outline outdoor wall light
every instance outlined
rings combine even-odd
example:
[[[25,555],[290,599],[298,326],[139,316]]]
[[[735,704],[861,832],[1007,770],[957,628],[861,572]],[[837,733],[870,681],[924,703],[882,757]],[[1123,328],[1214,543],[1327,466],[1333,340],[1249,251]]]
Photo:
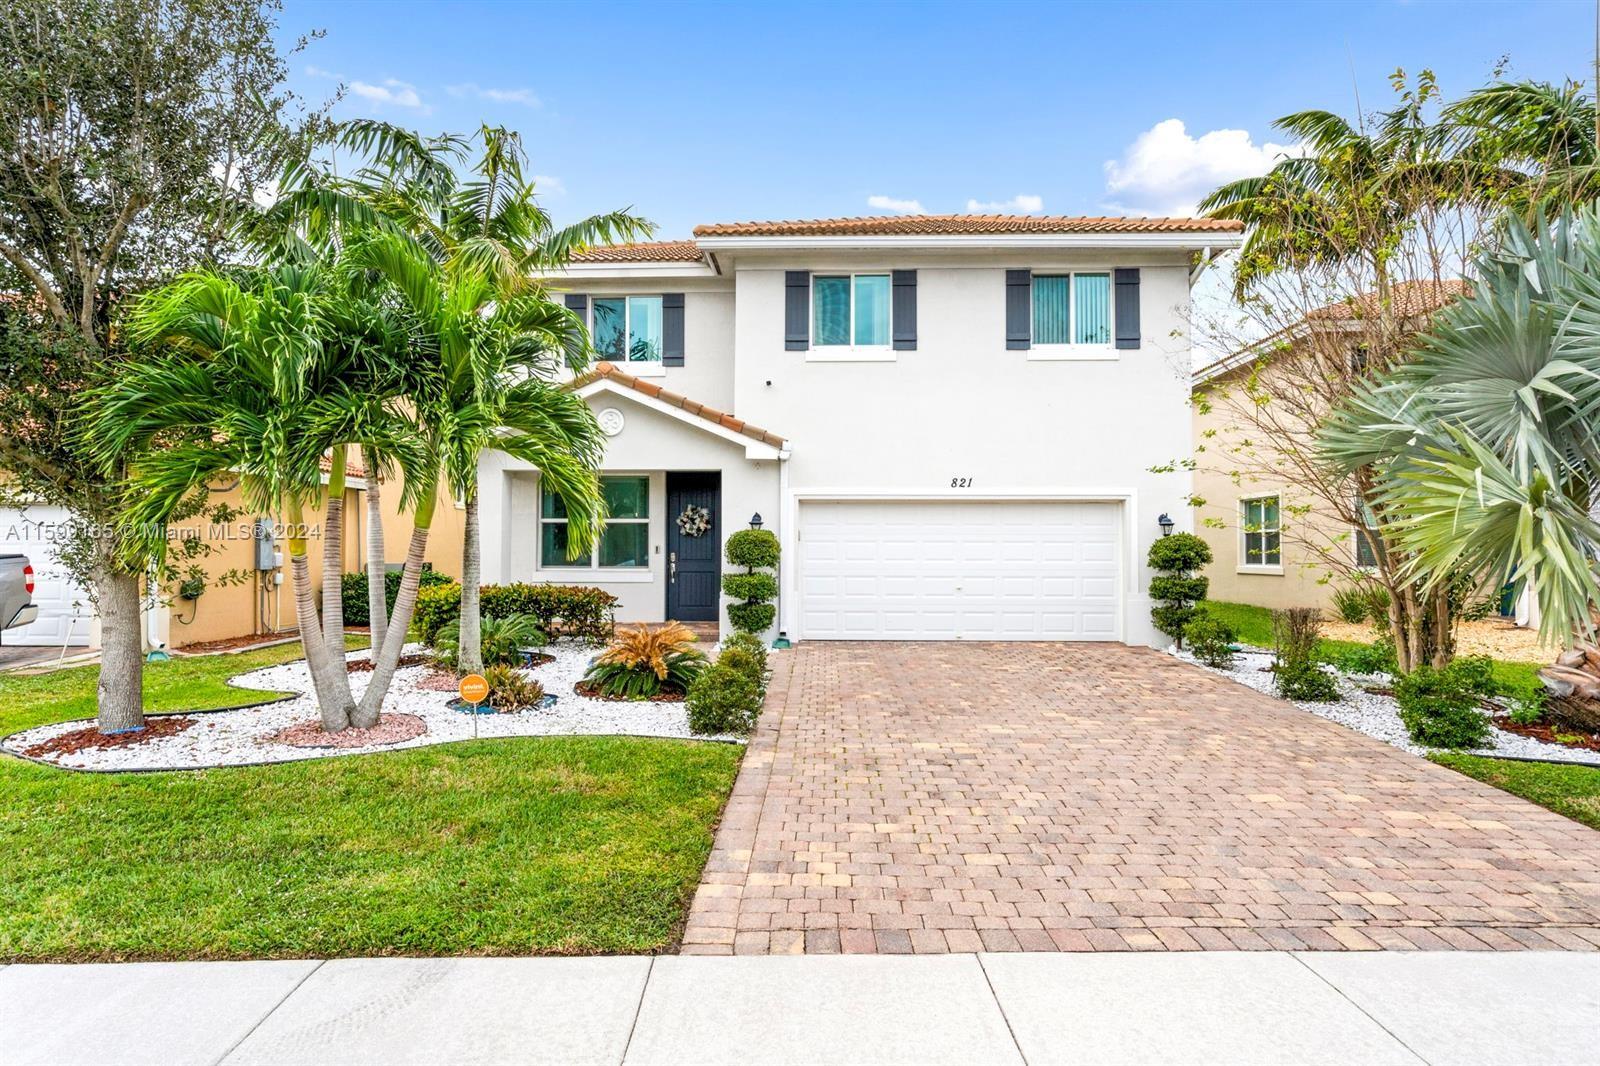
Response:
[[[749,521],[749,526],[753,529],[760,529],[763,525],[763,519],[759,512],[756,512]]]
[[[1162,513],[1158,519],[1158,524],[1162,532],[1163,537],[1170,535],[1174,528],[1175,524],[1174,520],[1166,513]]]

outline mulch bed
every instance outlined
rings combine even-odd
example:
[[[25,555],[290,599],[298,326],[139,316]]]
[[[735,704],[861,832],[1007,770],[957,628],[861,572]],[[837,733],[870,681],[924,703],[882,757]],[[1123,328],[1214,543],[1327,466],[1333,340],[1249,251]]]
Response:
[[[1495,718],[1494,725],[1501,730],[1545,742],[1566,747],[1600,752],[1600,736],[1588,734],[1559,731],[1548,725],[1520,725],[1503,718]]]
[[[326,732],[319,720],[306,721],[287,727],[270,737],[270,741],[303,748],[354,748],[380,744],[391,744],[413,739],[427,732],[427,727],[423,719],[416,715],[401,713],[381,715],[378,724],[368,729],[349,728],[337,733]]]
[[[426,664],[431,661],[428,656],[421,654],[401,655],[397,663],[397,669]],[[347,673],[372,672],[375,668],[375,663],[370,659],[347,660]]]
[[[102,734],[94,726],[62,734],[24,750],[23,754],[32,758],[71,754],[88,750],[105,750],[136,746],[152,740],[181,733],[195,724],[195,719],[179,715],[148,716],[144,729],[112,734]]]
[[[173,650],[186,654],[201,654],[239,650],[261,645],[297,639],[297,635],[293,630],[283,633],[250,635],[184,644],[178,646]]]
[[[459,681],[453,672],[443,670],[435,670],[423,676],[417,683],[416,687],[424,691],[441,692],[457,692],[459,688]]]
[[[588,698],[610,702],[644,702],[675,703],[682,702],[685,698],[685,693],[678,689],[664,689],[655,695],[641,700],[605,694],[589,683],[581,681],[575,685],[574,690],[578,695]]]

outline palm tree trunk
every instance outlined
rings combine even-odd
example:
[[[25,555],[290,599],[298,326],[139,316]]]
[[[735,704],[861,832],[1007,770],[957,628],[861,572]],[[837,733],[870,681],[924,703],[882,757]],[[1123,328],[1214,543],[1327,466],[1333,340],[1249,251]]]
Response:
[[[386,571],[382,508],[376,456],[371,448],[363,452],[366,475],[367,534],[366,538],[370,641],[371,655],[376,655],[384,642],[387,626]]]
[[[332,449],[324,512],[322,584],[322,630],[324,643],[331,653],[342,657],[345,645],[342,606],[343,540],[343,516],[347,446],[339,445]]]
[[[303,527],[303,510],[298,501],[291,501],[288,508],[291,533],[289,540],[291,582],[300,634],[324,729],[330,732],[338,732],[349,727],[354,706],[341,648],[335,661],[323,637],[312,586]]]
[[[103,734],[141,729],[145,724],[142,709],[142,648],[139,577],[125,572],[109,557],[109,550],[98,548],[91,575],[101,627],[101,660],[97,692],[97,728]]]
[[[481,654],[481,555],[478,499],[473,487],[469,487],[465,502],[464,529],[458,651],[458,672],[463,675],[481,673],[483,666]]]
[[[384,697],[392,680],[410,623],[417,596],[430,526],[435,508],[438,488],[436,483],[417,506],[414,527],[398,591],[394,610],[382,649],[374,652],[375,666],[369,683],[352,717],[352,724],[367,729],[378,722]]]

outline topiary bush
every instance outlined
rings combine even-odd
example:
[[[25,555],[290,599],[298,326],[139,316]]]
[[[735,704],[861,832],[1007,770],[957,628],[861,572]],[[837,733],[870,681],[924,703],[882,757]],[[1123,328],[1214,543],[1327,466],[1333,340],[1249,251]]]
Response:
[[[730,622],[736,630],[758,635],[770,628],[776,616],[776,608],[769,602],[778,595],[777,581],[773,575],[758,571],[774,569],[778,564],[781,549],[776,535],[766,529],[744,529],[729,536],[725,549],[725,559],[733,565],[746,567],[746,573],[726,574],[722,579],[723,594],[742,602],[729,604],[727,609]]]
[[[753,729],[761,710],[762,692],[759,683],[742,670],[720,659],[700,673],[690,687],[685,701],[690,729],[694,734],[747,734]]]
[[[1205,599],[1209,581],[1194,572],[1212,561],[1212,551],[1203,539],[1191,533],[1176,533],[1158,539],[1152,543],[1147,556],[1147,564],[1158,573],[1150,582],[1148,591],[1155,604],[1152,608],[1152,619],[1157,629],[1171,637],[1182,647],[1185,626],[1199,614],[1198,601]]]
[[[1198,660],[1213,668],[1226,669],[1231,668],[1235,661],[1234,643],[1238,636],[1234,628],[1223,621],[1202,612],[1185,626],[1184,635],[1189,643],[1189,648]]]
[[[341,578],[341,594],[343,618],[347,625],[360,626],[370,625],[368,593],[368,575],[363,571],[343,574]],[[425,563],[420,575],[419,589],[455,584],[451,578]],[[392,613],[403,572],[395,570],[386,572],[384,580],[387,609]]]
[[[1277,692],[1281,697],[1291,700],[1323,702],[1338,699],[1339,693],[1336,679],[1320,667],[1317,656],[1320,640],[1321,613],[1317,608],[1300,607],[1273,611],[1271,616],[1275,649],[1274,669]]]
[[[1483,746],[1491,733],[1491,719],[1481,706],[1482,699],[1495,692],[1491,661],[1484,656],[1458,659],[1439,669],[1423,666],[1397,679],[1394,688],[1402,719],[1412,740],[1418,743],[1440,748],[1475,748]]]

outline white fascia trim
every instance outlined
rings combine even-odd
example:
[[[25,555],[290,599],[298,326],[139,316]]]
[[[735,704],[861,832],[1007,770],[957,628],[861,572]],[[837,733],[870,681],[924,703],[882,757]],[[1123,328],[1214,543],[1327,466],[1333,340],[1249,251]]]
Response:
[[[565,270],[551,275],[549,280],[611,278],[714,278],[719,275],[709,264],[685,262],[616,262],[571,264]]]
[[[885,235],[790,237],[749,237],[725,236],[696,238],[697,244],[708,251],[785,251],[863,249],[885,249],[966,250],[990,248],[1011,249],[1068,248],[1123,248],[1171,250],[1228,249],[1241,247],[1243,234],[1172,232],[1168,233],[1057,233],[942,235]]]
[[[789,452],[700,417],[674,405],[666,403],[631,388],[601,378],[577,390],[577,396],[586,399],[602,392],[618,396],[651,409],[708,433],[744,447],[747,460],[769,460],[787,458]]]

